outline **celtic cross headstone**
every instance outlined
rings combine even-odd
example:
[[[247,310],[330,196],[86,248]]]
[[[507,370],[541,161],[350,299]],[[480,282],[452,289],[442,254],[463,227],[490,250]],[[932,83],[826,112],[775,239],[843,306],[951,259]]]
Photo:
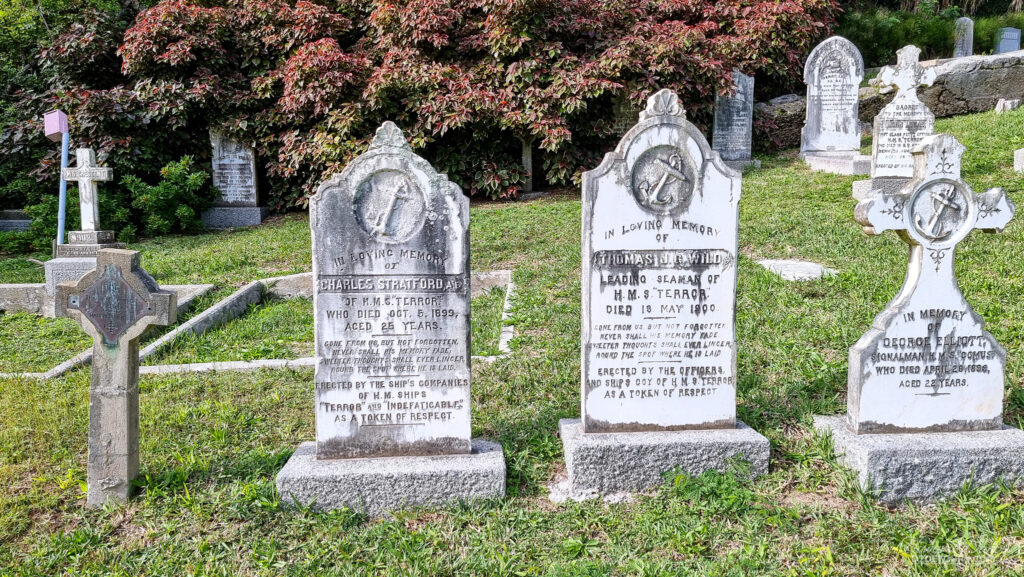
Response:
[[[57,287],[56,316],[73,318],[94,340],[90,392],[87,480],[88,484],[87,507],[99,507],[109,502],[122,502],[128,499],[139,466],[139,339],[150,326],[172,324],[176,317],[176,293],[161,290],[153,279],[139,266],[139,252],[119,249],[102,249],[98,252],[96,268],[74,283],[62,283]]]
[[[857,483],[884,503],[925,502],[957,493],[966,484],[980,485],[1024,480],[1024,431],[1002,424],[1005,352],[961,293],[954,270],[956,246],[974,230],[998,232],[1012,220],[1015,209],[1002,188],[975,194],[960,175],[964,148],[953,136],[941,134],[926,137],[914,150],[914,178],[895,194],[875,191],[856,205],[855,217],[869,235],[895,231],[910,248],[908,269],[902,289],[849,352],[847,416],[815,416],[815,429],[830,433],[839,462],[857,471]]]

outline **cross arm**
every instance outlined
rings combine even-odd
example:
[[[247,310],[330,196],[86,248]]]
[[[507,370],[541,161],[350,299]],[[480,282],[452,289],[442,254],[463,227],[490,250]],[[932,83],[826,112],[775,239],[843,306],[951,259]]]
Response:
[[[994,188],[976,196],[979,216],[976,227],[986,232],[1000,232],[1012,219],[1015,212],[1015,206],[1006,194],[1004,188]]]

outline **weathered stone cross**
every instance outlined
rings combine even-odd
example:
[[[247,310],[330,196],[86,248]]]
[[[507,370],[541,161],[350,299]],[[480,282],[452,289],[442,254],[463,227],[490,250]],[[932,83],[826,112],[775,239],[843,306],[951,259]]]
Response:
[[[1005,353],[961,294],[954,270],[955,246],[975,229],[991,232],[1002,230],[1012,218],[1016,209],[1001,187],[976,195],[961,178],[961,159],[965,149],[953,136],[942,134],[925,137],[913,151],[914,177],[896,193],[874,192],[856,205],[855,217],[869,235],[894,229],[911,248],[907,275],[902,290],[875,319],[871,329],[850,349],[848,409],[849,424],[854,433],[901,433],[998,429],[1001,425]]]
[[[78,182],[81,217],[81,231],[99,231],[98,192],[96,181],[111,181],[114,175],[111,168],[96,166],[96,156],[94,151],[90,149],[76,149],[77,164],[76,168],[63,168],[62,173],[62,178],[67,181],[74,180]]]
[[[908,45],[897,51],[897,63],[895,67],[886,66],[882,68],[878,77],[883,86],[895,86],[898,91],[896,98],[911,98],[917,102],[917,88],[922,85],[929,86],[933,84],[936,74],[933,68],[923,68],[919,63],[920,49],[912,45]]]
[[[150,326],[172,324],[176,317],[176,293],[161,290],[151,276],[139,267],[139,252],[120,249],[102,249],[98,251],[97,267],[75,283],[63,283],[58,286],[55,305],[57,317],[71,317],[94,339],[90,401],[87,507],[100,507],[109,502],[123,502],[128,499],[139,465],[138,413],[139,339]]]
[[[877,194],[858,203],[855,210],[856,219],[868,234],[880,234],[887,230],[896,230],[912,248],[911,273],[918,273],[923,261],[923,251],[927,250],[934,267],[926,276],[935,278],[920,278],[917,284],[926,284],[931,280],[956,287],[951,255],[956,246],[971,230],[980,229],[989,232],[999,232],[1013,217],[1015,208],[1001,188],[992,189],[982,194],[975,194],[960,176],[961,158],[966,148],[950,135],[942,134],[926,137],[914,150],[914,178],[896,194]]]

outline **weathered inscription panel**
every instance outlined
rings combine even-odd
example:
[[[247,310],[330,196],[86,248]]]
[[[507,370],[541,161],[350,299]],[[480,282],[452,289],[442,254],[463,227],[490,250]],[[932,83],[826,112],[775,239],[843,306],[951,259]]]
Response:
[[[665,430],[733,427],[735,423],[735,341],[734,312],[739,174],[725,166],[697,129],[685,120],[674,93],[662,91],[652,97],[640,123],[630,130],[600,167],[584,175],[583,258],[583,413],[586,432]]]
[[[915,97],[913,102],[893,103],[885,107],[875,119],[875,138],[873,142],[873,176],[887,176],[910,177],[913,172],[912,160],[910,152],[925,136],[931,135],[934,131],[934,115],[921,103]]]
[[[331,458],[466,453],[470,451],[469,288],[468,265],[468,202],[459,189],[409,150],[398,128],[388,122],[380,129],[370,150],[322,187],[311,203],[314,246],[316,370],[315,387],[318,458]]]
[[[716,105],[713,128],[713,149],[719,152],[724,160],[749,160],[751,156],[754,88],[754,79],[735,69],[732,74],[735,92],[732,96],[719,96],[716,100]]]
[[[252,149],[217,132],[211,132],[210,136],[213,149],[212,167],[213,171],[213,183],[219,191],[221,196],[216,203],[219,206],[257,206],[257,185],[255,163],[255,153]]]
[[[804,78],[807,88],[807,107],[805,124],[803,128],[801,152],[856,151],[860,148],[860,128],[858,114],[858,98],[859,86],[864,74],[863,59],[854,45],[842,37],[834,36],[821,43],[811,52],[805,65]]]

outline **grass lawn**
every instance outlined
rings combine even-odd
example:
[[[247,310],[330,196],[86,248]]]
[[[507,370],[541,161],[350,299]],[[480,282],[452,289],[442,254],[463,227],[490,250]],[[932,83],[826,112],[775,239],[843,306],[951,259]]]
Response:
[[[510,357],[473,367],[474,434],[502,442],[508,466],[508,498],[478,507],[400,513],[391,519],[372,522],[348,512],[320,513],[282,508],[275,493],[274,476],[300,442],[313,439],[312,370],[146,377],[141,380],[142,479],[140,495],[127,506],[98,511],[83,510],[89,375],[83,369],[50,381],[0,380],[0,575],[531,575],[560,576],[635,575],[1001,575],[1024,573],[1024,489],[971,488],[937,506],[884,509],[853,487],[851,475],[837,467],[829,444],[812,433],[811,415],[845,412],[847,350],[901,287],[908,249],[893,233],[867,238],[852,219],[851,177],[811,173],[789,152],[762,158],[763,168],[745,175],[741,211],[738,295],[739,417],[772,440],[771,473],[749,484],[729,475],[671,478],[660,490],[627,503],[550,504],[544,484],[563,466],[556,420],[579,415],[580,205],[578,195],[562,195],[528,203],[479,203],[472,208],[471,234],[473,270],[513,269],[517,292],[513,310],[516,333]],[[144,266],[162,283],[216,282],[221,295],[256,278],[310,270],[309,228],[304,215],[288,215],[256,229],[140,242]],[[956,268],[966,297],[1008,352],[1005,421],[1024,428],[1024,223],[1014,222],[998,236],[974,233],[960,245]],[[232,327],[178,345],[158,362],[189,362],[309,354],[308,300],[263,302]],[[988,113],[937,122],[937,131],[954,133],[967,147],[963,175],[976,191],[1003,185],[1017,205],[1024,207],[1021,176],[1011,170],[1013,149],[1024,147],[1024,109],[998,116]],[[87,344],[72,326],[21,315],[4,315],[0,321],[4,370],[60,361]],[[819,262],[840,271],[836,277],[805,283],[786,282],[762,269],[754,258],[798,258]],[[474,338],[496,342],[502,295],[499,290],[474,302]],[[0,260],[4,282],[39,282],[42,273],[22,259]]]

